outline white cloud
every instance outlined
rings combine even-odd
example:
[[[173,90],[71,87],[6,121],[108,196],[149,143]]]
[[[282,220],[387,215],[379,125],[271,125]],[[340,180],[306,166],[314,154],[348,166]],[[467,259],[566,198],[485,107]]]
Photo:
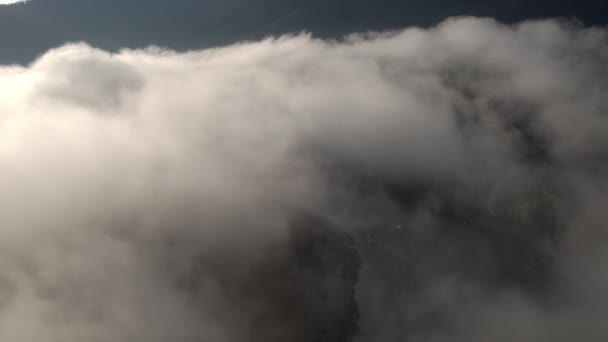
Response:
[[[372,206],[355,213],[350,206],[367,201],[333,183],[326,162],[392,182],[418,182],[473,189],[488,187],[514,193],[540,178],[563,191],[578,191],[581,198],[568,217],[597,222],[602,209],[585,206],[589,187],[605,186],[606,126],[605,70],[608,54],[605,30],[568,28],[553,21],[529,22],[511,28],[486,19],[463,18],[450,20],[431,30],[411,29],[366,37],[354,35],[344,42],[328,42],[300,35],[182,54],[155,48],[108,53],[82,44],[70,44],[50,51],[28,67],[4,67],[0,69],[0,233],[2,272],[0,286],[0,341],[189,341],[196,338],[240,341],[239,329],[229,329],[213,319],[213,313],[190,307],[166,282],[155,240],[170,236],[188,237],[212,254],[232,247],[226,240],[246,235],[248,242],[280,239],[284,212],[275,205],[284,202],[332,215],[327,202],[346,192],[349,202],[330,204],[355,217],[380,215]],[[601,230],[575,225],[572,229],[584,230],[590,240]],[[478,332],[488,340],[497,340],[498,330]],[[542,317],[543,324],[554,324],[552,318]],[[605,195],[595,193],[593,198],[605,201]],[[550,341],[542,332],[536,340]]]
[[[5,5],[14,4],[16,3],[28,1],[29,0],[0,0],[0,5]]]

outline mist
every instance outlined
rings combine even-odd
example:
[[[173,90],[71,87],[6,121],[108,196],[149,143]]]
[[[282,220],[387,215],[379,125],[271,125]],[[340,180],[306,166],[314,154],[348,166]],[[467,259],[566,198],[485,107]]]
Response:
[[[358,314],[348,313],[355,341],[600,341],[608,338],[603,320],[608,302],[603,290],[608,285],[605,222],[608,140],[606,67],[608,63],[607,30],[558,20],[531,21],[509,26],[484,18],[451,18],[430,29],[409,28],[398,31],[355,33],[338,40],[321,40],[304,33],[241,43],[227,47],[183,52],[157,47],[109,52],[74,42],[48,51],[29,66],[0,66],[0,310],[0,340],[65,342],[122,341],[303,341],[310,324],[284,314],[293,307],[266,303],[277,298],[272,290],[248,291],[273,285],[305,303],[311,285],[304,281],[275,283],[263,264],[291,275],[290,252],[300,235],[293,233],[294,217],[339,236],[322,246],[320,264],[331,269],[311,276],[305,271],[291,279],[313,279],[331,294],[320,304],[310,304],[325,325],[345,324],[342,310],[355,300]],[[330,267],[358,268],[356,258],[362,263],[358,276],[342,276]],[[318,341],[348,341],[328,333]]]

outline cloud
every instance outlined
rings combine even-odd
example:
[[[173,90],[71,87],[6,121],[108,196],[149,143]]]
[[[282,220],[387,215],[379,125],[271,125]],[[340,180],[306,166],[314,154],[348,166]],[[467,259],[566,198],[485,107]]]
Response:
[[[605,70],[608,58],[605,30],[548,20],[506,26],[489,19],[455,18],[428,30],[413,28],[387,33],[354,34],[341,41],[323,41],[304,34],[181,54],[156,47],[110,53],[82,44],[69,44],[49,51],[28,67],[0,67],[0,250],[0,339],[14,341],[186,341],[208,339],[216,341],[269,340],[253,323],[264,304],[231,296],[230,287],[243,283],[255,263],[276,259],[288,249],[289,224],[295,207],[326,217],[352,235],[385,239],[369,245],[381,252],[361,252],[368,258],[359,288],[362,340],[387,341],[408,337],[423,340],[509,340],[564,341],[584,329],[587,341],[606,340],[600,321],[607,304],[601,294],[605,278],[594,265],[603,265],[604,229],[606,130]],[[193,271],[205,280],[192,300],[176,283]],[[545,300],[527,288],[543,271],[551,274]],[[378,264],[411,263],[397,267],[394,275],[387,275]],[[281,320],[263,324],[265,331],[281,331]],[[526,259],[543,263],[541,268],[526,268]],[[425,289],[411,289],[418,278]],[[429,323],[431,332],[419,327]]]

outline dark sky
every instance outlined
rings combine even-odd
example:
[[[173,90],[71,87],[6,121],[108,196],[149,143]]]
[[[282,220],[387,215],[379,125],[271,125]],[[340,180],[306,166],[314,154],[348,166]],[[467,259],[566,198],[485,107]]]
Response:
[[[587,26],[607,23],[605,2],[594,0],[499,0],[491,2],[478,0],[407,0],[307,0],[182,0],[178,1],[156,0],[34,0],[23,4],[0,7],[0,63],[26,63],[48,49],[70,41],[85,41],[95,46],[110,49],[125,47],[138,47],[156,44],[176,49],[191,49],[227,44],[242,40],[260,38],[267,35],[306,30],[323,37],[338,37],[349,32],[399,28],[412,25],[429,26],[451,16],[469,15],[494,17],[500,21],[513,22],[534,18],[561,17],[580,20]]]

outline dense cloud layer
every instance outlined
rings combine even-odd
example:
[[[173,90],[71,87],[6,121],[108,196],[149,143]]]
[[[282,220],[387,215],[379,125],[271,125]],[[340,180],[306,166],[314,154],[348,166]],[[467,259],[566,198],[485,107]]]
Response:
[[[359,286],[362,334],[359,341],[391,341],[408,337],[415,341],[605,341],[608,334],[601,318],[606,314],[605,225],[607,136],[607,32],[602,29],[583,29],[554,21],[528,22],[510,28],[487,19],[451,19],[432,29],[353,35],[340,42],[323,41],[300,35],[188,53],[176,53],[157,48],[125,50],[114,55],[82,44],[70,44],[50,51],[26,68],[5,66],[0,69],[0,254],[0,340],[13,341],[259,341],[263,335],[247,330],[256,310],[233,299],[211,278],[194,304],[172,284],[178,270],[200,253],[222,267],[248,267],[248,260],[264,259],[285,239],[290,208],[304,208],[327,218],[355,236],[403,228],[417,236],[401,246],[401,240],[377,241],[375,249],[391,248],[390,259],[427,248],[427,237],[460,224],[504,235],[547,257],[552,280],[540,293],[525,289],[528,275],[513,287],[506,278],[493,285],[457,273],[470,265],[454,249],[434,246],[425,258],[414,259],[429,281],[415,299],[406,285],[388,291],[370,261]],[[487,259],[487,269],[495,268],[492,245],[478,251],[474,263]],[[425,320],[432,330],[409,323],[435,309],[442,317]],[[384,309],[379,298],[389,293],[394,307]]]

